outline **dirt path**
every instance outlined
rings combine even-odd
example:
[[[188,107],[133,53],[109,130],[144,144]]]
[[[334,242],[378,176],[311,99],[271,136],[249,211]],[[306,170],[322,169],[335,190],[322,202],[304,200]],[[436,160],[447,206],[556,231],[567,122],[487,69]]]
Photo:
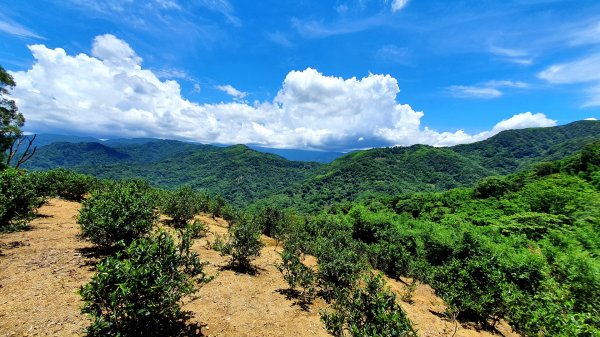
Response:
[[[3,254],[0,258],[0,336],[81,336],[89,320],[78,311],[82,304],[77,291],[81,285],[87,283],[93,274],[93,260],[85,254],[86,249],[92,245],[78,238],[79,229],[75,219],[80,204],[57,199],[53,199],[39,210],[41,217],[34,220],[30,231],[6,234],[0,238],[0,243]],[[207,248],[207,242],[214,240],[214,234],[224,235],[226,231],[225,221],[204,216],[198,217],[209,225],[209,236],[200,240],[193,247],[199,251],[202,260],[208,261],[207,271],[216,278],[200,290],[196,299],[186,304],[183,309],[193,312],[192,320],[204,324],[203,333],[208,336],[327,336],[319,317],[319,311],[327,306],[319,299],[308,311],[304,311],[279,292],[288,286],[274,265],[279,261],[278,249],[271,238],[263,237],[266,246],[255,263],[259,271],[256,275],[239,274],[223,268],[228,262],[227,258]],[[443,302],[435,296],[432,289],[425,285],[418,285],[414,293],[413,304],[401,303],[422,337],[452,336],[455,325],[435,314],[443,312],[444,308]],[[500,335],[459,325],[455,337],[483,337]],[[399,281],[388,280],[391,289],[398,293],[403,292],[405,285]],[[504,324],[501,329],[506,337],[519,336],[509,332],[510,328]]]
[[[31,222],[32,230],[7,234],[0,239],[4,256],[0,256],[0,333],[4,336],[32,336],[39,335],[72,336],[80,335],[88,322],[87,318],[78,312],[82,303],[77,292],[80,286],[88,282],[93,273],[89,264],[89,259],[83,256],[80,249],[92,246],[88,243],[77,239],[78,227],[74,222],[80,204],[57,199],[53,199],[39,210],[40,217]]]

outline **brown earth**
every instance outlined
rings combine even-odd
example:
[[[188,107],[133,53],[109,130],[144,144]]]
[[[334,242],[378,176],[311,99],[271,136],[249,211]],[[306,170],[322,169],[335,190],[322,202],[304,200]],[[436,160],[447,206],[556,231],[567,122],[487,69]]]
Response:
[[[5,234],[0,238],[0,248],[3,254],[0,258],[0,336],[81,336],[90,320],[78,311],[82,304],[76,291],[92,277],[95,260],[87,253],[92,245],[77,238],[79,231],[75,218],[80,204],[57,199],[53,199],[39,210],[40,217],[32,221],[30,231]],[[278,248],[272,239],[264,237],[265,246],[260,257],[255,262],[258,272],[254,275],[241,274],[225,268],[229,260],[207,247],[207,243],[213,240],[215,234],[226,235],[226,224],[224,220],[202,215],[198,217],[209,226],[209,235],[193,245],[199,252],[202,259],[208,262],[207,271],[216,278],[201,288],[196,299],[188,300],[184,308],[192,313],[192,320],[204,326],[202,332],[208,336],[328,336],[319,318],[319,311],[326,308],[326,304],[318,299],[307,312],[280,292],[288,287],[275,266],[279,261]],[[501,333],[478,331],[472,326],[458,324],[443,318],[444,304],[427,285],[419,284],[415,289],[412,304],[400,303],[423,337],[454,336],[458,337],[517,336],[505,323],[501,323],[498,329]],[[391,289],[399,294],[406,291],[406,283],[388,280]]]

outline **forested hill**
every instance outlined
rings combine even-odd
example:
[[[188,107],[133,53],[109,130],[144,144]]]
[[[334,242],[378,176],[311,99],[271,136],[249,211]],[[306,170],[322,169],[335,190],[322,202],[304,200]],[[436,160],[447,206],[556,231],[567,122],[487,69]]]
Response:
[[[300,184],[272,197],[267,202],[314,211],[337,202],[353,200],[373,195],[390,195],[411,192],[437,191],[464,186],[470,186],[482,178],[493,175],[512,173],[527,168],[536,163],[561,159],[580,150],[587,144],[600,138],[600,121],[579,121],[564,126],[504,131],[486,140],[474,143],[444,148],[438,148],[422,145],[403,147],[379,148],[352,153],[340,158],[328,165],[322,166],[317,173]]]
[[[379,148],[350,153],[326,165],[291,161],[275,155],[258,152],[242,145],[222,147],[164,140],[123,140],[105,145],[97,143],[56,143],[41,147],[26,167],[33,169],[47,169],[55,167],[64,167],[106,178],[123,178],[142,177],[155,186],[170,188],[183,184],[189,184],[214,194],[220,194],[237,205],[245,205],[269,196],[265,202],[296,206],[306,210],[314,210],[339,201],[351,200],[373,194],[394,194],[418,191],[433,191],[471,185],[483,177],[515,172],[539,162],[561,159],[577,151],[595,139],[600,139],[600,121],[581,121],[558,127],[509,130],[481,142],[444,148],[419,145],[404,147]]]
[[[564,158],[578,151],[588,144],[600,137],[600,121],[578,121],[566,125],[547,128],[534,128],[518,130],[510,130],[504,131],[486,140],[470,144],[459,145],[452,147],[453,150],[474,160],[479,164],[500,173],[509,173],[526,168],[532,164],[541,161],[552,161]]]
[[[154,186],[170,188],[189,183],[195,188],[204,190],[212,194],[221,194],[231,202],[241,205],[279,191],[305,179],[313,173],[320,164],[290,161],[276,155],[257,152],[243,145],[224,147],[201,145],[169,140],[154,140],[145,143],[110,147],[97,143],[56,143],[41,147],[31,161],[26,163],[26,168],[37,170],[45,170],[56,167],[62,167],[103,178],[117,179],[138,178],[146,179]]]

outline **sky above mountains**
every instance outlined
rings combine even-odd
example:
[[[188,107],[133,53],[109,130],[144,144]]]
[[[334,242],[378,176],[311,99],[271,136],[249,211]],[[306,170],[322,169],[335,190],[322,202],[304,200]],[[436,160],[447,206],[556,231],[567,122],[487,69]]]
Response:
[[[287,148],[346,150],[378,146],[415,144],[450,145],[481,140],[505,129],[556,125],[600,115],[600,2],[535,0],[493,1],[354,0],[346,1],[108,0],[14,1],[0,0],[0,62],[14,77],[17,85],[11,93],[27,120],[26,131],[87,135],[103,138],[124,137],[155,137],[228,144],[241,143]]]

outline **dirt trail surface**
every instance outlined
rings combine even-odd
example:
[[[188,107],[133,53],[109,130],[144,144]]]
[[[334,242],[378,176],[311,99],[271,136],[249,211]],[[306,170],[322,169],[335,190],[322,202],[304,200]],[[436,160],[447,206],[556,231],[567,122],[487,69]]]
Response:
[[[0,258],[0,336],[81,336],[90,320],[79,312],[82,303],[77,292],[80,286],[88,282],[93,274],[95,261],[86,253],[92,245],[77,238],[79,230],[75,217],[80,206],[76,203],[53,199],[39,210],[41,216],[31,223],[32,230],[1,235],[0,246],[3,254]],[[274,265],[279,262],[278,248],[272,239],[264,237],[265,246],[260,257],[255,261],[258,271],[256,275],[240,274],[225,268],[229,260],[207,247],[207,243],[214,240],[215,234],[226,235],[226,223],[221,219],[213,219],[209,216],[199,216],[209,227],[209,235],[196,243],[193,248],[198,250],[202,259],[208,262],[207,271],[216,278],[198,291],[198,298],[187,302],[184,308],[192,313],[191,320],[205,325],[202,331],[206,336],[328,336],[319,318],[319,311],[326,308],[326,304],[318,299],[307,312],[295,305],[293,299],[288,299],[280,292],[288,287]],[[431,288],[425,285],[418,285],[415,290],[412,304],[400,303],[423,337],[453,336],[455,324],[441,317],[444,307],[443,302],[435,296]],[[470,337],[503,336],[485,331],[478,331],[471,327],[458,325],[455,337]],[[405,291],[405,283],[388,280],[392,290],[398,293]],[[499,329],[506,337],[515,335],[506,324],[501,324]]]
[[[40,217],[31,222],[31,230],[3,235],[0,241],[3,256],[0,256],[0,334],[4,336],[26,336],[43,335],[66,336],[80,335],[84,328],[89,320],[78,312],[82,303],[77,292],[80,286],[88,282],[93,274],[93,262],[84,256],[82,249],[88,248],[92,245],[75,237],[80,232],[75,222],[75,217],[79,208],[79,204],[56,199],[52,199],[39,210]]]

